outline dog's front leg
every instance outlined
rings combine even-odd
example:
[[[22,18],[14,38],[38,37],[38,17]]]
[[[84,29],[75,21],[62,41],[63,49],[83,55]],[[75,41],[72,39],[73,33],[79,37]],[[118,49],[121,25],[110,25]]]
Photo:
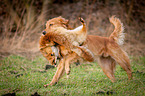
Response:
[[[77,54],[75,53],[71,53],[73,54],[69,54],[66,58],[65,63],[65,69],[67,76],[68,77],[69,77],[70,71],[70,62],[76,58],[77,56]]]
[[[57,70],[54,76],[53,77],[52,81],[49,83],[51,84],[47,84],[43,86],[46,87],[49,85],[53,85],[57,83],[58,81],[62,76],[65,72],[65,64],[64,63],[65,59],[61,59],[59,64],[57,68]]]

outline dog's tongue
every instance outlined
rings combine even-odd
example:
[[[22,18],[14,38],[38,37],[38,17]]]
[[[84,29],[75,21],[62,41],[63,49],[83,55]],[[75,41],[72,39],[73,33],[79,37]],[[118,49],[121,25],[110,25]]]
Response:
[[[57,65],[54,66],[57,67]]]

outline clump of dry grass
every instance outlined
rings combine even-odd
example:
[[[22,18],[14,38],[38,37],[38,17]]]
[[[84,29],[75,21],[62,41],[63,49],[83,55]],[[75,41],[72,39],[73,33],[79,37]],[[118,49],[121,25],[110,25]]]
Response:
[[[1,43],[0,48],[0,53],[5,53],[5,52],[17,54],[17,53],[21,53],[26,52],[26,53],[33,52],[37,52],[38,50],[38,42],[42,29],[43,28],[46,21],[45,19],[46,17],[46,12],[48,12],[45,5],[46,5],[50,2],[43,2],[44,7],[43,5],[41,9],[42,10],[44,11],[40,12],[39,11],[38,9],[37,11],[34,5],[34,0],[33,0],[30,2],[20,1],[18,0],[10,2],[7,0],[6,0],[2,3],[4,3],[6,7],[5,9],[6,12],[3,17],[5,18],[1,21],[3,22],[1,26],[3,26],[2,28],[2,32],[0,38]],[[20,3],[20,5],[16,6],[16,5]]]
[[[23,55],[24,54],[29,54],[26,56],[35,55],[39,53],[38,44],[39,38],[41,34],[41,32],[45,27],[45,23],[48,19],[59,16],[63,16],[65,18],[70,19],[70,24],[73,28],[81,24],[78,20],[78,17],[82,17],[86,20],[88,30],[88,34],[103,36],[109,36],[112,32],[114,28],[109,21],[109,17],[113,16],[111,15],[115,15],[119,18],[120,18],[123,23],[125,27],[126,38],[125,45],[123,46],[125,50],[127,50],[130,55],[144,56],[145,54],[145,50],[144,39],[145,35],[143,34],[144,30],[143,26],[144,24],[144,20],[143,18],[145,15],[139,7],[138,10],[139,12],[140,10],[140,14],[138,18],[134,17],[133,13],[137,11],[134,8],[134,6],[139,6],[141,5],[136,5],[141,3],[142,0],[138,3],[136,3],[136,0],[132,0],[133,2],[129,0],[126,5],[126,3],[122,1],[117,1],[111,2],[110,0],[102,1],[97,1],[95,0],[82,2],[84,1],[74,1],[73,3],[69,2],[61,4],[58,3],[54,0],[35,1],[35,0],[30,1],[24,0],[21,1],[17,0],[9,2],[8,0],[4,0],[3,2],[5,6],[3,8],[3,14],[0,19],[1,23],[1,28],[2,32],[0,34],[0,43],[1,41],[0,50],[0,54],[5,52],[18,54],[19,53]]]

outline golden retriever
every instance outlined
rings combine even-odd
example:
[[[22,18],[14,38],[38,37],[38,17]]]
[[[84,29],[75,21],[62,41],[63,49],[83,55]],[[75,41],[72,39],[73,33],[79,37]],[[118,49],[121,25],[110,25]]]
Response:
[[[43,56],[47,58],[51,64],[56,64],[56,61],[57,57],[60,57],[58,45],[66,46],[64,47],[70,52],[72,51],[76,53],[81,57],[82,57],[86,60],[91,62],[94,61],[94,57],[91,51],[87,49],[87,46],[79,46],[81,45],[85,45],[83,44],[86,40],[87,33],[86,30],[86,25],[83,19],[81,17],[80,20],[82,24],[83,25],[78,27],[74,29],[69,30],[71,29],[70,28],[68,24],[68,20],[65,19],[61,17],[55,17],[57,18],[50,19],[46,24],[46,28],[43,32],[42,37],[41,35],[39,43],[40,45],[40,50],[43,54]],[[49,53],[49,50],[52,49],[53,53]],[[54,60],[52,59],[53,56],[56,59]],[[55,54],[55,57],[52,55]],[[52,57],[50,57],[51,55]]]
[[[127,73],[129,79],[133,78],[132,77],[132,74],[131,69],[130,62],[129,58],[127,54],[127,53],[119,46],[123,44],[124,36],[124,32],[123,34],[124,29],[123,25],[119,19],[114,16],[113,15],[110,19],[110,21],[115,27],[114,31],[113,32],[109,37],[105,37],[90,35],[87,36],[86,41],[84,44],[88,46],[88,49],[92,51],[93,53],[97,58],[99,64],[103,71],[109,79],[113,82],[116,80],[114,74],[116,63],[118,63]],[[44,86],[53,85],[58,82],[58,80],[62,77],[65,72],[68,74],[70,73],[70,67],[69,69],[70,63],[71,61],[75,59],[79,59],[80,57],[79,55],[72,51],[70,51],[64,46],[59,44],[55,46],[57,46],[59,50],[59,54],[63,54],[60,59],[60,61],[58,65],[57,70],[50,84],[47,84]],[[52,49],[48,51],[47,54],[49,54],[53,52]],[[55,43],[54,42],[53,39],[51,42]],[[51,58],[51,56],[48,56],[48,58]],[[54,61],[56,59],[52,57]],[[40,49],[43,50],[45,49]],[[41,41],[40,42],[41,44]],[[46,47],[47,49],[47,46]],[[84,53],[85,55],[85,52]]]
[[[82,25],[74,29],[71,29],[71,30],[67,28],[66,29],[66,25],[68,25],[68,20],[65,19],[60,16],[55,18],[48,20],[50,21],[47,21],[46,25],[46,29],[45,28],[44,32],[46,31],[48,33],[49,31],[49,34],[45,34],[47,35],[47,37],[51,38],[49,37],[54,37],[51,35],[57,35],[57,38],[55,38],[55,42],[56,42],[60,45],[62,45],[66,47],[66,48],[71,50],[72,51],[73,51],[79,55],[80,56],[82,56],[82,50],[81,52],[82,47],[79,46],[84,44],[83,43],[86,41],[87,34],[86,27],[86,25],[83,19],[81,18],[78,19],[81,21]],[[89,51],[92,56],[91,58],[93,59],[93,53],[92,55],[91,51]]]

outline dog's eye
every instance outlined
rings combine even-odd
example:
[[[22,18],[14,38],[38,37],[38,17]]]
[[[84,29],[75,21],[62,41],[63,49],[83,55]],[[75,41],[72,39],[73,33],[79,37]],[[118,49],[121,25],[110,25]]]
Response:
[[[52,24],[48,25],[50,26],[54,25]]]
[[[51,55],[52,56],[54,56],[53,52]]]

